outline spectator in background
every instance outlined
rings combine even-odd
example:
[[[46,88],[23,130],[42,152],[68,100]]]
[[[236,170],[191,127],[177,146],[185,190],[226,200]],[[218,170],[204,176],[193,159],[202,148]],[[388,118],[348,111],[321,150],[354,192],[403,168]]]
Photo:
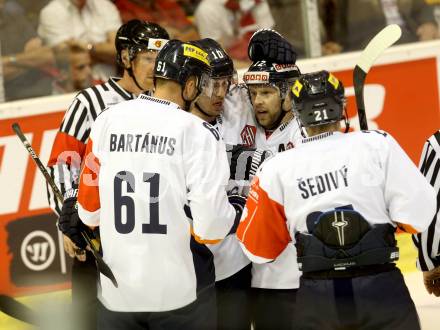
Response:
[[[438,28],[433,15],[433,7],[427,5],[424,0],[384,0],[358,1],[336,0],[320,0],[320,4],[322,8],[332,8],[332,10],[321,10],[322,19],[326,24],[327,39],[324,45],[324,54],[336,53],[342,51],[352,51],[364,48],[371,38],[382,28],[389,24],[398,24],[402,29],[403,33],[399,43],[405,43],[419,41],[431,40],[439,37]]]
[[[185,12],[187,16],[193,16],[196,9],[200,1],[201,0],[176,0],[176,2],[178,2]]]
[[[158,1],[154,0],[116,0],[115,4],[119,11],[122,19],[124,23],[133,19],[138,19],[156,23],[164,27],[169,33],[172,39],[178,39],[184,41],[195,40],[200,38],[196,28],[189,19],[188,19],[184,10],[176,0],[162,0]]]
[[[427,2],[433,9],[433,11],[434,17],[438,27],[439,27],[439,35],[440,33],[440,0],[427,0]]]
[[[51,94],[51,85],[55,74],[54,67],[54,58],[52,50],[48,47],[44,47],[34,28],[29,22],[24,14],[24,11],[16,1],[10,1],[0,0],[0,42],[3,70],[3,80],[5,96],[4,100],[9,101],[47,95]]]
[[[37,0],[39,1],[33,0],[7,0],[6,6],[9,3],[14,2],[19,3],[22,11],[31,25],[33,26],[36,31],[38,27],[39,17],[40,11],[45,7],[50,0]]]
[[[114,47],[115,34],[121,24],[121,20],[117,8],[108,0],[52,0],[48,5],[44,7],[40,14],[40,20],[38,30],[39,35],[47,45],[57,47],[63,47],[63,44],[75,45],[88,51],[93,61],[93,77],[98,80],[106,80],[115,73],[114,59],[116,55],[116,51]]]
[[[261,28],[270,28],[274,26],[274,20],[271,14],[268,4],[265,0],[202,0],[195,12],[195,22],[202,38],[212,38],[221,44],[232,58],[245,61],[247,60],[247,46],[250,38],[255,31]]]
[[[69,93],[85,89],[94,85],[103,82],[94,80],[92,76],[92,61],[90,55],[87,50],[84,49],[75,45],[68,47],[68,70],[62,74],[60,76],[53,84],[53,94],[58,94]]]
[[[298,56],[304,56],[305,52],[303,21],[301,5],[301,0],[267,0],[272,14],[275,21],[275,25],[274,29],[284,36],[293,46]]]

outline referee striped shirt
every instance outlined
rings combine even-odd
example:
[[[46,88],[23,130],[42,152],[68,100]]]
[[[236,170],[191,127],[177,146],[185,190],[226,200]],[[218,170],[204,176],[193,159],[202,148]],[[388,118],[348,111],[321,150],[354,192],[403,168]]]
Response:
[[[75,97],[65,114],[58,132],[55,138],[48,164],[48,169],[50,174],[63,195],[68,191],[77,186],[81,164],[83,160],[86,144],[90,134],[91,126],[99,114],[108,107],[126,100],[134,99],[136,96],[126,91],[116,83],[120,78],[110,78],[107,82],[80,91]],[[50,207],[59,215],[61,206],[52,191],[50,187],[47,188]]]
[[[425,271],[431,270],[436,267],[440,266],[440,221],[439,217],[440,195],[440,177],[439,173],[440,167],[440,131],[436,131],[425,143],[421,157],[419,167],[421,171],[434,188],[437,194],[437,211],[431,224],[425,232],[413,235],[413,241],[418,249],[418,255],[417,266],[420,270]]]

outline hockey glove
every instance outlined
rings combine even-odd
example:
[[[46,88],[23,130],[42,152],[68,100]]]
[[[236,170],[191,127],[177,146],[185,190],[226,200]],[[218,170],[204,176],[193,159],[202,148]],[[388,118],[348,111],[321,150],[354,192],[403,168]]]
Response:
[[[248,55],[250,60],[254,62],[264,60],[268,62],[280,64],[295,64],[297,55],[292,46],[284,37],[274,30],[270,29],[260,29],[254,33],[249,42],[248,49]]]
[[[236,211],[236,215],[233,226],[228,234],[234,234],[236,231],[240,221],[246,202],[246,198],[244,196],[240,195],[233,194],[228,196],[229,203],[234,207]]]
[[[81,234],[81,230],[85,229],[86,227],[82,222],[79,217],[76,203],[78,198],[74,197],[68,197],[64,202],[62,208],[61,214],[58,221],[58,227],[60,231],[71,239],[75,244],[78,248],[85,249],[87,245],[84,239]]]
[[[260,166],[264,161],[272,156],[272,154],[269,150],[257,149],[240,144],[236,145],[226,145],[227,153],[231,154],[230,158],[228,157],[230,161],[230,180],[246,180],[251,181],[256,172]]]

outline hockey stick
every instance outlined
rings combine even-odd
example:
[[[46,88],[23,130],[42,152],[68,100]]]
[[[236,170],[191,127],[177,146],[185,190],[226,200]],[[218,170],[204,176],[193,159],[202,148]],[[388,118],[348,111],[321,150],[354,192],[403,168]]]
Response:
[[[21,141],[36,164],[52,189],[54,194],[58,200],[62,204],[64,201],[64,199],[61,192],[56,185],[52,178],[49,174],[46,168],[42,163],[38,156],[33,149],[29,142],[24,135],[18,123],[13,123],[12,128]],[[111,281],[115,287],[118,287],[118,284],[114,275],[109,267],[102,258],[98,251],[96,246],[92,240],[89,236],[87,232],[81,231],[82,236],[88,245],[95,259],[98,271],[111,280]]]
[[[36,313],[31,309],[22,303],[9,296],[1,294],[0,297],[0,311],[18,320],[31,324],[36,325]]]
[[[371,40],[363,51],[353,71],[353,79],[355,94],[358,115],[361,130],[368,130],[368,125],[365,111],[364,96],[363,92],[366,76],[374,62],[382,53],[399,39],[402,33],[400,27],[396,24],[392,24],[383,29]]]

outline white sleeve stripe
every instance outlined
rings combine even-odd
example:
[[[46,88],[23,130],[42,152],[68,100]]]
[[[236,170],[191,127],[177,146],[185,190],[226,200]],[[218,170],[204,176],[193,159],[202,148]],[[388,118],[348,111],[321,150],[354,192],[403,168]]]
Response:
[[[440,138],[440,132],[437,132],[427,140],[424,146],[419,166],[422,173],[434,188],[437,193],[437,212],[432,222],[426,231],[422,233],[413,236],[413,240],[418,249],[419,253],[417,262],[417,266],[420,270],[425,271],[430,270],[440,265],[440,261],[435,260],[440,251],[440,221],[437,221],[440,202],[440,180],[438,180],[438,175],[440,168],[440,146],[439,142]]]
[[[68,109],[64,116],[60,131],[65,132],[69,132],[74,120],[74,118],[79,107],[81,103],[79,100],[75,99],[71,106]]]
[[[435,150],[431,150],[429,154],[427,154],[426,160],[423,165],[421,170],[422,170],[423,175],[425,175],[426,176],[431,167],[432,164],[434,160],[436,154]]]
[[[67,113],[67,116],[70,116],[69,121],[66,126],[66,127],[61,130],[61,131],[77,138],[75,134],[79,128],[77,128],[83,125],[87,125],[89,123],[86,121],[87,115],[87,108],[82,102],[78,102],[78,105],[76,109],[75,108],[73,113]]]
[[[47,191],[48,201],[50,206],[54,212],[58,215],[60,214],[61,210],[58,200],[53,192],[51,187],[47,183]],[[49,173],[52,178],[57,186],[59,187],[59,186],[55,177],[55,172],[52,166],[48,168],[49,172]]]
[[[91,227],[99,226],[100,222],[100,209],[97,210],[93,212],[90,212],[86,210],[78,203],[78,213],[80,218],[82,222],[88,226],[93,226]]]
[[[421,250],[421,256],[423,259],[424,264],[426,265],[427,269],[433,269],[434,267],[434,265],[430,259],[429,256],[430,255],[428,251],[427,238],[428,235],[427,235],[425,231],[424,233],[420,234],[420,239],[421,245],[419,249],[420,252]]]
[[[240,245],[242,249],[245,254],[252,262],[260,264],[265,263],[267,263],[272,261],[275,259],[268,259],[263,257],[257,256],[251,253],[245,246],[242,242],[239,242]]]
[[[255,209],[252,215],[251,214],[251,218],[249,222],[244,231],[242,239],[242,242],[245,242],[246,235],[247,231],[248,230],[250,226],[253,221],[255,214],[258,208],[258,204],[255,208]]]

